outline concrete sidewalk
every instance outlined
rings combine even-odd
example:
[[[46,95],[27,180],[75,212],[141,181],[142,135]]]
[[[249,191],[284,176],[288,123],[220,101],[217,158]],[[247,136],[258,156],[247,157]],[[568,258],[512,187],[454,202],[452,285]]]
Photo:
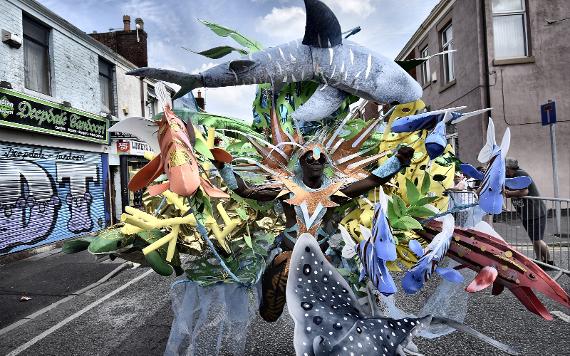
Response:
[[[97,261],[96,257],[85,251],[75,254],[63,254],[60,248],[0,266],[0,323],[0,330],[58,301],[70,296],[84,288],[94,283],[121,265],[124,261],[119,259],[112,261],[107,259],[103,261]],[[32,298],[24,302],[25,298]]]

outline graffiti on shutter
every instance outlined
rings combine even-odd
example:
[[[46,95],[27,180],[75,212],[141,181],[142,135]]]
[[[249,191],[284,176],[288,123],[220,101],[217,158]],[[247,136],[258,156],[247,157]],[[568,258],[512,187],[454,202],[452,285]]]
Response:
[[[104,172],[101,154],[37,146],[0,143],[0,254],[17,251],[46,244],[103,228],[105,224],[105,200],[104,195],[106,178]]]

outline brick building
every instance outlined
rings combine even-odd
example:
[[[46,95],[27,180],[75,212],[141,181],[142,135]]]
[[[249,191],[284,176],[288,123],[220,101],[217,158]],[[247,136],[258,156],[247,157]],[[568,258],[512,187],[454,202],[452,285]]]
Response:
[[[0,254],[13,252],[50,243],[103,228],[121,214],[123,206],[133,202],[134,197],[127,192],[126,185],[129,178],[143,162],[142,154],[145,147],[134,137],[109,137],[107,130],[111,122],[131,116],[149,117],[158,111],[152,81],[124,75],[128,71],[147,64],[146,43],[147,37],[142,19],[137,19],[138,27],[132,31],[122,31],[115,33],[90,36],[33,0],[0,0],[0,29],[2,33],[0,48],[0,229]]]
[[[434,58],[417,68],[411,73],[424,88],[423,98],[431,110],[464,105],[473,110],[486,107],[493,107],[492,114],[499,143],[506,127],[510,127],[512,138],[509,156],[516,157],[523,168],[535,179],[543,196],[553,196],[553,182],[549,128],[541,126],[540,105],[550,100],[556,101],[558,115],[557,134],[558,161],[561,197],[570,197],[570,121],[569,72],[566,65],[570,62],[570,42],[566,39],[570,30],[570,21],[564,20],[566,14],[570,13],[570,2],[562,0],[543,1],[533,0],[442,0],[434,8],[399,54],[397,59],[421,57],[454,48],[454,53]],[[476,157],[485,140],[487,118],[480,117],[471,119],[457,125],[450,137],[457,144],[459,158],[470,163],[476,163]]]

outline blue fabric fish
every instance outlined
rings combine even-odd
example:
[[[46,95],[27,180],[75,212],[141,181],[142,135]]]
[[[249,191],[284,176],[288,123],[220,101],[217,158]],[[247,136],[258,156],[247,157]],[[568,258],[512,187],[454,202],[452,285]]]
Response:
[[[415,240],[411,240],[409,244],[410,249],[421,259],[407,272],[402,281],[402,286],[405,292],[409,294],[413,294],[419,291],[430,278],[433,271],[440,275],[444,279],[454,282],[459,283],[463,282],[463,276],[457,271],[452,268],[445,268],[437,266],[445,256],[450,246],[453,234],[455,221],[452,215],[447,215],[437,220],[443,221],[442,231],[434,237],[434,238],[424,251],[420,244]]]
[[[419,114],[406,117],[395,121],[392,125],[392,132],[397,133],[408,132],[412,132],[420,130],[431,130],[425,141],[426,150],[429,156],[432,160],[440,156],[444,151],[447,145],[446,130],[446,124],[456,124],[469,118],[490,110],[490,109],[479,110],[467,113],[461,113],[453,110],[461,110],[466,107],[460,107],[458,108],[452,108]]]
[[[371,231],[364,226],[360,226],[361,232],[364,239],[360,243],[356,244],[348,232],[344,227],[339,226],[345,245],[342,252],[342,257],[349,259],[358,255],[362,266],[360,276],[360,282],[367,276],[376,289],[385,295],[389,295],[394,294],[397,290],[395,283],[387,268],[384,260],[378,258],[378,250],[373,241]]]
[[[482,163],[488,163],[488,166],[484,174],[469,164],[462,164],[460,168],[462,172],[468,176],[481,181],[481,186],[479,190],[479,205],[482,210],[490,214],[500,214],[502,210],[504,186],[510,189],[523,189],[529,186],[532,182],[531,177],[523,176],[512,178],[506,178],[505,160],[510,144],[510,128],[506,129],[500,146],[497,145],[495,138],[495,128],[492,119],[489,119],[486,144],[481,150],[477,159]]]

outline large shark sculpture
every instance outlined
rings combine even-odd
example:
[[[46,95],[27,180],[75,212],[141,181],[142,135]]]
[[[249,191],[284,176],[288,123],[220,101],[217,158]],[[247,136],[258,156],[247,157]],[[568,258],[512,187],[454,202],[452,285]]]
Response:
[[[306,14],[306,30],[303,40],[298,40],[260,51],[216,66],[198,74],[190,74],[170,70],[151,68],[140,68],[126,74],[161,80],[178,84],[181,88],[174,98],[180,97],[194,89],[202,87],[210,88],[267,83],[279,86],[283,83],[306,81],[316,81],[322,83],[311,98],[294,112],[293,119],[297,121],[316,121],[327,117],[334,113],[349,94],[380,103],[404,103],[414,101],[421,97],[422,90],[419,84],[394,61],[351,42],[343,42],[340,24],[331,9],[319,0],[305,0]]]

